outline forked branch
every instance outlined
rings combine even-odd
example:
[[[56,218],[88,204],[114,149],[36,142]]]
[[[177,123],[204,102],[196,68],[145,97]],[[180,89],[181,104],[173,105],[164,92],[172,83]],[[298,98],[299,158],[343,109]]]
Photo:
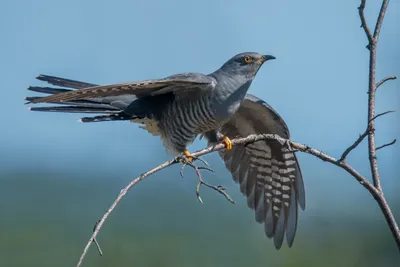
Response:
[[[368,26],[366,20],[364,12],[365,7],[366,3],[366,0],[361,0],[361,3],[358,9],[359,9],[359,15],[361,19],[361,26],[364,30],[369,41],[370,42],[374,41],[373,40],[373,37],[371,33],[371,31]]]

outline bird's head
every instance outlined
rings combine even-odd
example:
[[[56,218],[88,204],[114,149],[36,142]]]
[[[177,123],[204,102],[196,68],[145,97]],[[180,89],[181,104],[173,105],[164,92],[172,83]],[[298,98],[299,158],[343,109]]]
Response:
[[[227,61],[220,69],[226,72],[235,75],[239,75],[244,76],[252,80],[256,74],[261,66],[267,61],[276,58],[271,55],[262,55],[258,53],[252,52],[241,53],[236,55]]]

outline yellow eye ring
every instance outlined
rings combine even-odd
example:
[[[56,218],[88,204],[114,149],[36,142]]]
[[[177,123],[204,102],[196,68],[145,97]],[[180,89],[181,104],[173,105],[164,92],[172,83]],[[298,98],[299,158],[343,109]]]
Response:
[[[244,58],[244,62],[247,63],[251,63],[253,60],[253,58],[249,56],[245,56]]]

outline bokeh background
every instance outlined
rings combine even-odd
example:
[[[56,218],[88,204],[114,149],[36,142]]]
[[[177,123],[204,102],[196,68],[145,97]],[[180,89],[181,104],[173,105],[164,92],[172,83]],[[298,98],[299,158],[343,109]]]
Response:
[[[235,54],[246,50],[275,55],[277,59],[261,69],[250,90],[273,106],[286,120],[294,140],[320,149],[336,157],[364,131],[366,126],[368,52],[365,48],[367,41],[360,24],[357,8],[360,0],[318,1],[272,1],[258,0],[236,1],[211,0],[195,1],[176,0],[172,1],[36,0],[0,0],[0,88],[1,92],[0,119],[0,267],[47,266],[74,266],[96,222],[125,185],[133,178],[152,167],[169,159],[159,140],[129,122],[78,124],[79,115],[28,112],[23,97],[31,94],[24,89],[30,85],[41,85],[33,78],[40,73],[102,84],[106,84],[161,77],[187,71],[210,73]],[[263,226],[254,222],[254,216],[218,156],[214,154],[205,157],[217,171],[215,175],[207,174],[208,182],[225,185],[238,204],[232,205],[214,191],[202,189],[204,204],[198,203],[195,194],[196,179],[192,171],[187,170],[185,179],[180,178],[178,165],[163,171],[138,184],[120,204],[106,223],[99,237],[105,256],[99,257],[94,247],[90,251],[84,266],[360,266],[400,266],[399,253],[381,212],[366,190],[344,171],[305,154],[298,154],[304,175],[307,198],[307,210],[300,213],[297,236],[293,247],[276,251],[271,240],[264,237]],[[391,0],[379,41],[377,78],[400,74],[400,0]],[[400,152],[396,144],[378,152],[383,188],[396,217],[400,220]],[[399,81],[390,81],[380,88],[377,97],[377,112],[400,108]],[[378,119],[376,132],[378,145],[400,137],[399,114],[395,113]],[[349,156],[349,162],[363,174],[369,177],[367,142]],[[367,1],[366,14],[372,28],[382,1]],[[202,139],[191,146],[192,151],[206,146]]]

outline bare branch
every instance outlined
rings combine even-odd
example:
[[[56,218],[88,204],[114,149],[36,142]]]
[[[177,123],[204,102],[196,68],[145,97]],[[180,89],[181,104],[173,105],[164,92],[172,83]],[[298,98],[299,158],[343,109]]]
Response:
[[[96,246],[100,256],[103,256],[103,253],[101,248],[96,238],[94,238],[93,241],[94,242]],[[94,232],[96,228],[99,221],[98,222],[97,221],[95,225],[93,229]]]
[[[388,213],[389,219],[388,223],[399,233],[393,236],[398,240],[399,249],[400,247],[400,232],[398,232],[398,227],[389,207],[384,205],[385,200],[381,192],[378,190],[364,177],[348,164],[340,161],[320,151],[305,145],[297,143],[274,134],[261,134],[259,135],[253,135],[243,138],[237,138],[232,140],[232,145],[243,145],[256,142],[262,140],[275,140],[282,144],[287,144],[289,147],[299,151],[313,155],[324,161],[331,163],[342,168],[354,177],[359,183],[365,187],[378,202],[382,210],[385,208],[385,212]],[[77,267],[80,267],[93,241],[97,236],[106,220],[125,195],[133,186],[155,173],[177,163],[176,159],[172,159],[144,173],[130,182],[124,189],[122,189],[117,197],[110,207],[99,221],[80,258]],[[217,151],[221,150],[225,148],[225,144],[221,143],[222,144],[213,145],[192,154],[195,157],[197,157]],[[224,188],[221,187],[216,190],[222,194]]]
[[[384,78],[376,84],[376,89],[386,82],[386,81],[398,79],[397,78],[396,76],[389,76]]]
[[[370,122],[375,120],[379,117],[390,113],[394,113],[396,111],[392,110],[388,110],[390,111],[383,112],[376,115],[368,122]]]
[[[364,12],[366,0],[361,0],[359,8],[359,14],[361,21],[369,42],[368,48],[370,52],[369,65],[369,84],[368,95],[369,93],[368,102],[368,124],[367,128],[370,130],[368,134],[368,144],[370,167],[372,175],[374,185],[378,190],[382,191],[378,169],[376,156],[375,133],[374,134],[375,126],[374,120],[375,106],[375,97],[377,85],[375,76],[376,68],[376,49],[380,31],[383,21],[386,10],[390,0],[383,0],[376,24],[373,37],[371,33],[366,21]]]
[[[394,139],[392,142],[382,145],[376,148],[376,150],[378,150],[388,146],[394,145],[396,143],[397,139]]]
[[[369,155],[370,167],[372,175],[374,185],[378,190],[382,191],[378,169],[376,155],[375,132],[374,134],[375,126],[374,118],[375,108],[376,80],[375,76],[376,68],[376,53],[377,43],[379,36],[380,31],[383,21],[386,10],[390,0],[383,0],[375,28],[374,33],[372,40],[370,38],[370,32],[366,31],[367,36],[370,41],[369,46],[370,53],[369,66],[369,86],[368,95],[369,93],[368,102],[368,127],[370,131],[368,135],[368,143]],[[366,23],[364,13],[365,4],[366,0],[361,0],[360,10],[359,14],[363,24]]]
[[[226,193],[225,188],[219,185],[218,186],[212,185],[206,182],[202,179],[202,176],[200,170],[204,169],[205,170],[209,171],[214,172],[214,170],[208,167],[199,167],[192,162],[186,159],[182,162],[183,164],[180,173],[180,174],[182,178],[184,177],[183,172],[186,166],[188,166],[192,167],[195,171],[198,178],[198,183],[196,187],[196,196],[200,203],[204,203],[201,197],[200,196],[200,189],[201,185],[203,185],[212,189],[223,195],[227,200],[233,204],[235,204],[234,200]],[[202,159],[198,157],[193,156],[191,157],[202,162],[208,166],[208,163],[206,162]]]
[[[381,27],[383,23],[384,17],[387,9],[388,3],[389,5],[389,0],[383,0],[381,7],[376,24],[373,37],[376,44],[377,40],[378,42]],[[365,0],[364,1],[365,3]]]
[[[371,130],[368,126],[367,128],[363,134],[359,136],[359,138],[350,146],[344,151],[339,161],[344,161],[350,152],[356,148],[368,135]],[[391,110],[381,113],[380,113],[373,117],[371,120],[374,120],[381,116],[385,115],[396,111]]]
[[[373,41],[373,38],[370,30],[367,24],[364,12],[366,1],[367,0],[361,0],[361,3],[359,7],[358,7],[360,19],[361,19],[361,26],[364,30],[368,39],[370,45]]]
[[[195,168],[196,174],[198,178],[198,183],[196,187],[196,195],[200,203],[204,203],[203,202],[200,196],[200,189],[201,185],[203,185],[212,189],[223,195],[227,200],[233,204],[235,204],[235,201],[226,193],[226,189],[223,187],[219,185],[217,186],[212,185],[206,182],[202,179],[202,176],[200,170],[197,166],[193,167]]]
[[[374,184],[375,187],[381,191],[381,187],[376,158],[375,137],[375,124],[374,119],[378,117],[374,116],[375,113],[375,95],[376,91],[375,84],[375,77],[376,55],[376,50],[373,46],[370,50],[370,60],[369,79],[368,112],[368,127],[370,131],[368,135],[368,146],[370,166],[371,171]]]
[[[101,248],[97,240],[95,238],[94,241],[92,242],[94,242],[96,246],[100,256],[103,256],[103,253]]]
[[[360,135],[358,139],[350,146],[344,151],[339,161],[344,161],[350,152],[356,148],[367,136],[369,131],[369,129],[368,129],[361,135]]]
[[[376,24],[373,37],[371,37],[371,33],[367,25],[364,13],[365,4],[366,0],[362,0],[359,9],[359,15],[369,42],[368,48],[370,52],[369,59],[369,72],[368,95],[368,124],[367,129],[369,129],[368,136],[368,150],[370,166],[374,187],[380,193],[374,195],[372,191],[369,191],[378,203],[383,213],[397,245],[400,251],[400,233],[399,228],[388,205],[383,193],[378,168],[376,153],[377,150],[375,142],[375,119],[392,111],[382,113],[375,116],[375,101],[376,89],[388,79],[384,79],[376,84],[376,50],[380,32],[389,1],[390,0],[383,0]]]
[[[163,169],[176,163],[175,159],[173,159],[162,164],[145,173],[144,173],[135,179],[130,182],[124,189],[122,189],[116,199],[100,220],[98,222],[92,235],[81,256],[77,265],[77,267],[81,266],[86,255],[90,247],[90,246],[95,239],[103,225],[105,221],[114,209],[119,203],[129,190],[129,189],[142,180],[146,178],[150,175],[155,173]]]

